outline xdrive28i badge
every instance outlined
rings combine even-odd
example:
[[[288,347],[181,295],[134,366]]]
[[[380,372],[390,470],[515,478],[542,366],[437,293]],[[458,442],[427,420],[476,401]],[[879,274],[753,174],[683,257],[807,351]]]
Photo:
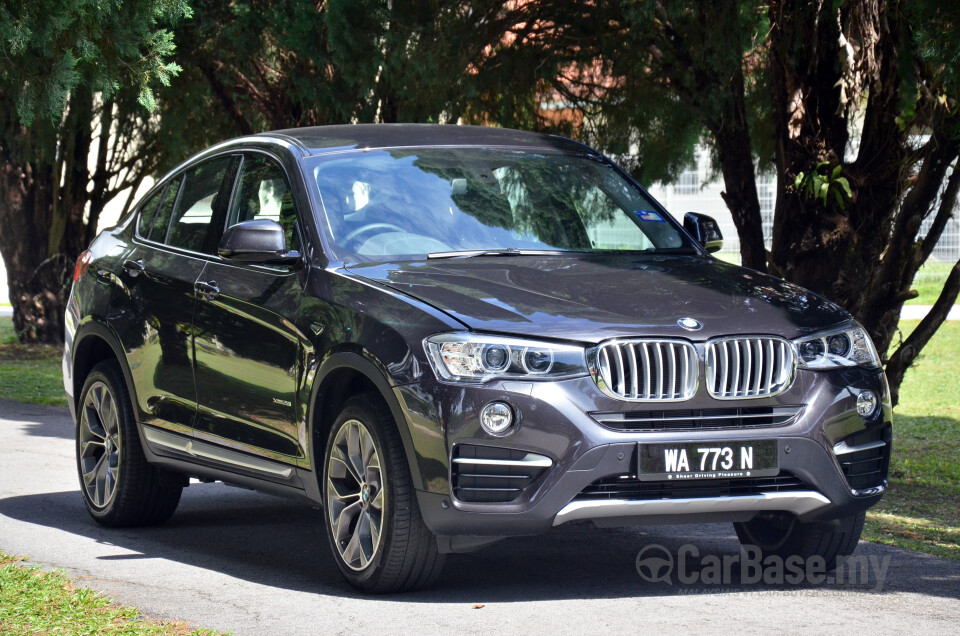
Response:
[[[688,317],[683,317],[685,318],[680,318],[677,322],[678,325],[683,328],[690,331],[696,331],[701,329],[703,325],[695,319]]]

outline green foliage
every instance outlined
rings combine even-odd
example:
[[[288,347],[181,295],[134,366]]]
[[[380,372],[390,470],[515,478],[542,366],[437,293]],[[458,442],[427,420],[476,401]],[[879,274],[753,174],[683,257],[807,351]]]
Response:
[[[134,87],[143,106],[152,109],[155,104],[153,89],[157,82],[166,85],[180,68],[169,60],[175,48],[171,33],[160,26],[190,16],[191,12],[186,0],[32,0],[28,2],[5,0],[0,5],[0,51],[5,61],[0,67],[0,85],[5,106],[14,106],[19,122],[29,126],[37,117],[59,121],[70,92],[82,84],[107,99],[115,95],[121,86]]]
[[[924,117],[929,117],[929,102],[938,103],[950,112],[956,113],[960,99],[960,3],[937,0],[910,0],[901,6],[911,25],[910,38],[904,40],[904,54],[909,53],[913,56],[904,55],[900,68],[901,85],[898,123],[905,129],[910,126],[925,125]]]
[[[815,170],[808,173],[800,171],[794,180],[794,186],[803,197],[812,202],[818,202],[822,207],[834,206],[838,209],[843,210],[853,197],[853,193],[846,177],[842,176],[843,165],[831,166],[830,162],[820,162]]]
[[[428,122],[457,121],[489,87],[489,75],[470,74],[468,68],[482,60],[487,46],[497,46],[514,19],[501,15],[502,2],[482,1],[469,6],[447,0],[394,0],[330,0],[318,6],[313,0],[237,0],[228,4],[217,0],[194,0],[194,18],[181,22],[173,32],[178,47],[176,59],[183,71],[160,102],[161,128],[156,137],[169,166],[195,151],[226,137],[297,126],[377,122]],[[535,104],[530,83],[512,87]]]

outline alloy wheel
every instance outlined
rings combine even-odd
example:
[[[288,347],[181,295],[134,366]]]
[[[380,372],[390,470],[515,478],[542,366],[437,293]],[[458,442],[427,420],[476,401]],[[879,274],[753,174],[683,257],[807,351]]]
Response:
[[[327,509],[335,545],[342,560],[350,568],[357,571],[365,569],[373,560],[379,549],[385,511],[384,482],[380,459],[374,440],[362,422],[351,418],[343,423],[337,433],[330,451],[327,470]]]
[[[96,508],[104,508],[110,503],[116,494],[121,458],[121,446],[118,403],[109,387],[103,382],[99,381],[90,386],[82,406],[79,435],[80,468],[82,477],[82,482],[89,500]]]

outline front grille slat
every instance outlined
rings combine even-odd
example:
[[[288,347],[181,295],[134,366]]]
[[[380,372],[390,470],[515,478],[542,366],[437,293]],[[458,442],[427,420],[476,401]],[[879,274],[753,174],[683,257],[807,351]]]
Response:
[[[677,399],[677,350],[672,347],[666,347],[670,352],[670,364],[667,368],[669,369],[663,379],[664,396],[672,400]]]
[[[726,387],[728,372],[729,363],[728,360],[728,354],[727,350],[726,343],[721,343],[723,356],[721,366],[721,371],[720,382],[718,386],[722,387]]]
[[[656,370],[656,394],[651,396],[652,399],[657,400],[661,400],[664,398],[663,391],[663,353],[660,349],[660,344],[659,342],[653,345],[657,352],[657,366],[653,368]]]
[[[791,384],[796,366],[796,358],[792,346],[780,338],[772,336],[722,338],[708,342],[706,346],[708,393],[716,399],[741,399],[773,396],[785,391]],[[709,367],[715,364],[719,367],[719,373]]]
[[[745,364],[743,376],[743,396],[749,396],[751,392],[751,388],[750,381],[752,377],[752,344],[749,340],[743,343],[743,347],[745,356]]]
[[[604,427],[621,432],[643,432],[662,431],[743,429],[785,426],[794,421],[803,408],[799,406],[773,406],[767,407],[657,411],[644,411],[601,413],[591,413],[592,417]]]
[[[632,345],[628,345],[627,349],[629,353],[629,357],[631,377],[631,389],[630,396],[635,399],[638,395],[639,389],[639,382],[637,362],[635,347]]]
[[[739,341],[733,341],[731,347],[734,351],[731,352],[732,367],[731,380],[729,391],[731,397],[737,397],[739,392],[741,376],[740,375],[740,361],[741,357]]]
[[[624,369],[622,355],[619,347],[615,349],[616,355],[616,360],[617,378],[616,382],[617,392],[622,394],[625,392]]]
[[[772,386],[773,370],[775,365],[774,354],[774,349],[772,340],[767,339],[765,343],[766,347],[766,358],[767,362],[766,367],[766,373],[764,377],[764,386]]]
[[[640,344],[643,348],[644,374],[644,398],[650,395],[650,381],[651,377],[650,368],[651,370],[650,361],[651,359],[649,353],[648,343],[645,342]]]
[[[699,373],[699,360],[694,346],[688,341],[637,339],[613,341],[602,344],[597,354],[597,373],[595,379],[602,390],[613,397],[624,400],[637,401],[677,401],[689,399],[695,395]]]

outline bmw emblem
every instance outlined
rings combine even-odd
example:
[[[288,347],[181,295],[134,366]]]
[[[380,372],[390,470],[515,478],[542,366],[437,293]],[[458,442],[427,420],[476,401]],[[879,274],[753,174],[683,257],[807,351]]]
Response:
[[[689,317],[685,317],[678,320],[677,323],[680,327],[690,331],[696,331],[701,329],[703,325],[698,321]]]

